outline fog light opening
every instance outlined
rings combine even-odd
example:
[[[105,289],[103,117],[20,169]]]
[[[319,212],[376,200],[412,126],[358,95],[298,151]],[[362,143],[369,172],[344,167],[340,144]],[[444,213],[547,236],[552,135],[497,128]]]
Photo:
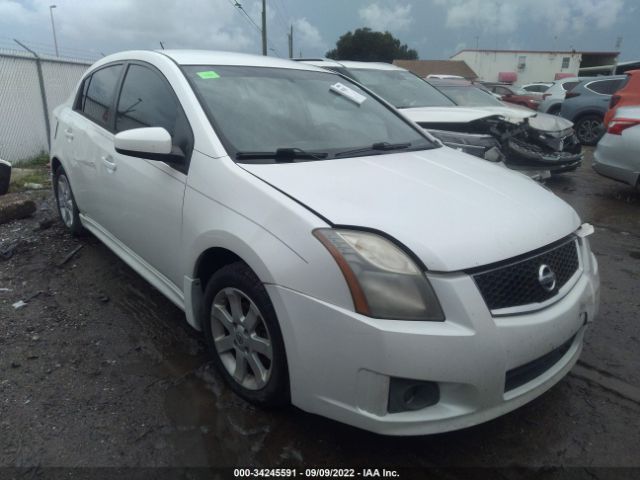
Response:
[[[388,408],[388,413],[397,413],[407,411],[416,411],[434,405],[439,402],[440,396],[439,388],[438,384],[434,382],[413,380],[397,378],[392,377],[390,381],[389,391]]]

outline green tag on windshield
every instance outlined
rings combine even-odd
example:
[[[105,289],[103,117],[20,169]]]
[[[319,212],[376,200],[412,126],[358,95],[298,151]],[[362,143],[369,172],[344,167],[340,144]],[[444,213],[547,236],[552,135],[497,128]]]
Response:
[[[205,79],[215,79],[220,78],[220,75],[218,74],[214,71],[204,71],[200,72],[197,72],[197,74],[200,78]]]

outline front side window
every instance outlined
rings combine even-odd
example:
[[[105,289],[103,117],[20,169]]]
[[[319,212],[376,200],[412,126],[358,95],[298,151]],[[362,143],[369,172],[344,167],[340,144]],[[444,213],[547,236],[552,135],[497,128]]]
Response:
[[[113,65],[96,71],[92,74],[81,106],[84,114],[89,118],[98,124],[106,128],[109,124],[112,117],[112,107],[116,88],[122,69],[122,65]]]
[[[178,115],[178,105],[173,93],[160,77],[153,71],[145,67],[134,64],[128,68],[123,84],[117,108],[116,125],[116,132],[137,128],[152,127],[163,127],[172,135],[174,134]]]
[[[580,83],[577,81],[573,81],[569,82],[566,82],[562,84],[562,88],[566,91],[571,91],[574,87],[578,85]]]
[[[282,149],[298,152],[311,152],[315,159],[356,155],[347,154],[350,150],[369,147],[377,143],[388,145],[401,144],[404,149],[426,149],[435,147],[422,133],[354,83],[329,72],[247,66],[188,66],[183,69],[229,153],[238,159],[251,152],[275,152]]]
[[[453,102],[424,80],[407,71],[401,70],[357,69],[350,69],[352,76],[359,82],[398,108],[453,106]]]
[[[161,127],[166,129],[172,137],[172,144],[177,147],[188,159],[193,147],[193,135],[187,119],[170,85],[157,73],[151,69],[137,64],[133,64],[128,67],[123,83],[117,107],[116,124],[116,132],[137,128],[154,127]]]

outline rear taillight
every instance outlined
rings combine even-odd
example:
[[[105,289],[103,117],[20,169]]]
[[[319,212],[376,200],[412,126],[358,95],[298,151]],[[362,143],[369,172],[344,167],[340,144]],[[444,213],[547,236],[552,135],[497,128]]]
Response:
[[[615,135],[621,135],[623,131],[631,127],[635,126],[640,125],[640,119],[635,119],[617,118],[610,121],[607,133]]]
[[[565,96],[566,99],[571,98],[572,98],[576,97],[580,95],[580,93],[574,92],[567,92]]]
[[[621,96],[619,95],[612,95],[609,106],[610,109],[615,107],[619,102],[621,100]]]

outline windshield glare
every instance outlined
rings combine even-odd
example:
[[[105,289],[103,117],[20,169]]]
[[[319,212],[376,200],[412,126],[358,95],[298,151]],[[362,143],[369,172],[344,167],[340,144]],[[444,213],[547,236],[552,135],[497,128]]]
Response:
[[[311,153],[325,152],[330,159],[338,152],[366,147],[381,142],[392,144],[410,144],[410,150],[432,148],[436,146],[420,132],[391,111],[383,104],[353,83],[333,73],[290,69],[242,66],[189,66],[183,68],[231,156],[241,152],[274,152],[280,149],[297,149]],[[383,154],[389,151],[379,150],[362,154]],[[339,93],[340,87],[341,83],[346,89]]]
[[[439,86],[438,89],[448,97],[454,101],[458,106],[503,106],[502,102],[495,98],[492,94],[479,89],[473,86]]]
[[[452,101],[428,83],[408,71],[402,70],[356,69],[349,69],[351,75],[359,82],[398,108],[431,107],[451,106],[455,105]]]

